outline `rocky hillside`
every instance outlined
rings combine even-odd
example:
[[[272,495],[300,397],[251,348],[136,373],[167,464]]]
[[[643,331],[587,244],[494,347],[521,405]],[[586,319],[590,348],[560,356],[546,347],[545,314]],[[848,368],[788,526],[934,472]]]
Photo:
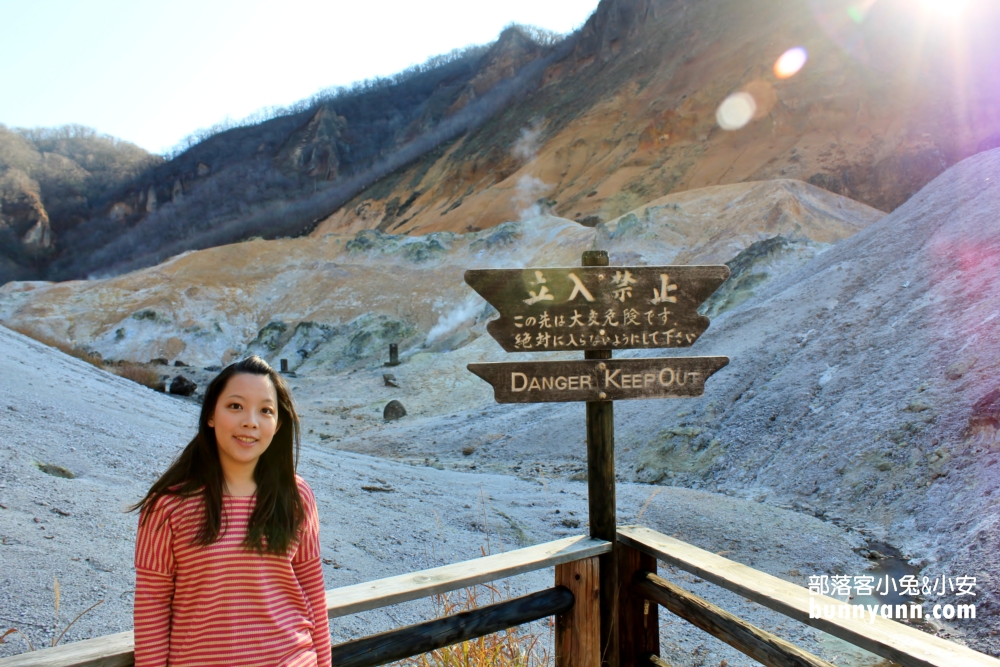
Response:
[[[463,271],[476,266],[578,266],[582,252],[595,245],[609,250],[615,263],[722,263],[753,246],[754,261],[736,273],[750,279],[723,293],[726,308],[746,298],[762,277],[796,266],[832,243],[849,236],[883,216],[879,211],[798,181],[777,181],[714,187],[670,195],[593,229],[556,217],[542,217],[466,234],[440,232],[423,236],[392,235],[369,229],[353,234],[269,241],[257,240],[184,254],[160,265],[109,279],[55,283],[10,283],[0,288],[0,322],[100,354],[104,359],[146,362],[158,358],[203,366],[224,363],[251,350],[272,359],[289,358],[293,369],[340,368],[370,363],[386,353],[388,342],[399,342],[404,351],[417,352],[427,341],[449,350],[477,335],[469,327],[492,314],[463,282]],[[759,244],[775,236],[785,241],[761,254]]]
[[[441,231],[464,234],[545,212],[590,225],[609,220],[665,194],[714,185],[783,178],[802,180],[885,211],[892,211],[950,164],[1000,143],[997,103],[1000,5],[972,2],[964,14],[951,20],[932,14],[928,4],[885,0],[862,11],[846,0],[822,3],[793,0],[729,0],[709,3],[674,0],[604,0],[580,32],[554,44],[512,27],[490,46],[469,49],[386,81],[318,96],[283,116],[213,135],[124,188],[110,190],[83,223],[53,238],[56,256],[41,267],[50,280],[106,275],[155,264],[181,252],[247,239],[374,230],[415,235]],[[717,116],[724,101],[735,95],[751,114],[740,129],[722,129]],[[775,61],[791,47],[803,48],[808,59],[799,73],[775,72]],[[0,276],[0,280],[29,275],[15,271]]]
[[[996,490],[1000,481],[1000,307],[1000,149],[972,157],[944,173],[893,213],[763,288],[742,306],[717,318],[699,345],[698,354],[729,354],[731,363],[719,376],[709,401],[680,403],[667,419],[652,416],[633,403],[619,413],[628,433],[620,445],[633,450],[622,457],[638,479],[753,494],[781,500],[834,522],[868,527],[923,561],[927,574],[953,573],[977,577],[981,591],[976,601],[979,621],[967,630],[995,655],[1000,649],[996,636],[1000,599],[996,594],[1000,573],[995,556],[1000,546]]]
[[[57,240],[72,228],[108,207],[111,217],[119,219],[121,211],[105,200],[109,194],[126,186],[136,177],[163,160],[132,144],[98,134],[89,128],[73,126],[49,129],[12,130],[0,124],[0,283],[13,277],[30,278],[41,277],[47,263],[57,251]]]
[[[624,480],[707,491],[794,509],[838,526],[851,527],[897,548],[926,576],[975,576],[978,583],[977,622],[941,629],[996,654],[997,515],[1000,452],[999,341],[1000,202],[1000,150],[991,150],[952,167],[889,216],[796,180],[723,186],[673,194],[592,229],[552,216],[465,234],[395,236],[368,229],[353,235],[241,243],[183,255],[157,267],[106,280],[8,284],[0,296],[0,319],[118,359],[181,361],[198,367],[160,367],[169,375],[189,377],[204,387],[209,368],[248,351],[291,362],[307,437],[327,448],[359,452],[418,465],[546,479],[579,479],[585,470],[583,405],[495,405],[490,387],[464,369],[467,363],[510,359],[483,330],[492,312],[460,280],[466,267],[576,264],[581,250],[604,246],[616,263],[717,262],[729,258],[734,278],[711,305],[713,324],[689,353],[729,355],[731,363],[710,380],[703,399],[621,402],[615,406],[618,475]],[[387,343],[401,342],[404,363],[392,369],[395,387],[382,381]],[[381,410],[393,398],[403,401],[409,415],[387,425]]]
[[[49,267],[50,277],[67,278],[149,265],[188,249],[209,247],[261,235],[270,238],[301,234],[352,195],[402,165],[473,128],[535,84],[545,64],[565,53],[566,45],[552,44],[552,37],[537,29],[510,27],[491,45],[466,48],[389,78],[320,93],[280,116],[213,134],[166,163],[148,171],[135,182],[113,192],[107,207],[56,241],[60,251]]]
[[[707,491],[793,509],[897,547],[925,577],[976,576],[977,622],[950,625],[940,630],[996,655],[997,512],[1000,452],[998,290],[1000,149],[972,157],[944,173],[889,216],[800,182],[724,186],[672,195],[591,230],[566,220],[544,218],[462,235],[393,236],[370,230],[349,236],[243,243],[185,255],[159,267],[108,280],[57,284],[21,283],[3,288],[3,322],[32,325],[114,358],[145,358],[154,354],[200,366],[162,369],[205,385],[209,366],[249,350],[291,361],[307,439],[329,449],[353,451],[417,465],[563,482],[585,475],[583,405],[495,405],[490,387],[464,369],[467,363],[510,359],[483,330],[492,313],[461,282],[461,271],[471,266],[575,264],[581,249],[604,246],[616,263],[719,261],[729,255],[734,281],[713,304],[713,325],[689,353],[729,355],[731,363],[712,378],[700,400],[622,401],[615,406],[617,474],[626,481]],[[390,341],[402,342],[404,364],[391,369],[380,366]],[[386,424],[381,410],[390,399],[402,400],[409,415]],[[748,227],[712,229],[711,222],[728,216]],[[809,239],[802,231],[823,229],[833,245]],[[395,375],[394,387],[382,381],[388,369]]]

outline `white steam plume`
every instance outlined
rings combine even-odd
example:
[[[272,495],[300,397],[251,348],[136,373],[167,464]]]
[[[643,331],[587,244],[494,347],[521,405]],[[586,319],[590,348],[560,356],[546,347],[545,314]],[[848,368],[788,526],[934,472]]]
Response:
[[[547,212],[546,207],[539,203],[539,199],[551,190],[551,186],[540,179],[531,175],[525,174],[518,179],[514,198],[519,207],[518,213],[520,222],[541,216]]]
[[[452,332],[464,323],[474,318],[479,310],[483,307],[482,299],[476,295],[470,295],[464,303],[439,316],[438,322],[429,330],[424,346],[428,346],[441,337]]]
[[[537,154],[538,148],[538,140],[542,131],[541,123],[536,121],[529,127],[522,128],[520,131],[520,136],[514,145],[512,152],[515,157],[525,163],[534,160]]]

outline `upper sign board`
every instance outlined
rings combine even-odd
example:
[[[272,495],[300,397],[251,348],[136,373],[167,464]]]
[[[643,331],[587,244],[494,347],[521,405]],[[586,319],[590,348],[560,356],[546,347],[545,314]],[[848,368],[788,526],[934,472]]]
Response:
[[[691,346],[709,326],[709,319],[697,313],[697,309],[730,275],[726,265],[680,266],[590,267],[528,269],[474,269],[465,271],[465,281],[499,311],[501,317],[488,323],[487,331],[508,352],[518,352],[683,347]]]

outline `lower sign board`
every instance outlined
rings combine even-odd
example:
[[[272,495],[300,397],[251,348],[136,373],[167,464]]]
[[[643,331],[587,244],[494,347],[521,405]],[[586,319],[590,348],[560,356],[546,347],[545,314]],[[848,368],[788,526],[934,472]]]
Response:
[[[706,379],[730,362],[726,356],[705,356],[701,357],[636,358],[598,360],[594,359],[562,361],[479,363],[468,364],[467,369],[492,384],[497,403],[527,403],[694,397],[702,395]]]

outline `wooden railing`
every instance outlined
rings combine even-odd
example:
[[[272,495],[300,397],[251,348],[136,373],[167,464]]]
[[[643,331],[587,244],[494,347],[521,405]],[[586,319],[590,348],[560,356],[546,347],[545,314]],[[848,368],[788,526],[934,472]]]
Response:
[[[658,611],[659,605],[764,664],[773,667],[836,667],[828,662],[680,588],[657,574],[657,561],[665,562],[789,617],[840,638],[904,667],[1000,667],[1000,660],[885,618],[810,618],[810,601],[814,605],[845,605],[836,599],[812,594],[806,589],[638,525],[618,528],[616,544],[588,537],[571,537],[506,553],[327,591],[328,614],[332,618],[362,612],[555,566],[555,586],[523,597],[333,646],[334,665],[356,667],[383,664],[549,616],[556,616],[555,667],[600,667],[602,662],[623,667],[643,666],[670,667],[670,656],[660,657]],[[117,667],[134,664],[131,631],[0,659],[0,667]],[[617,604],[613,614],[618,659],[601,656],[598,559],[614,549],[617,563]]]
[[[607,541],[582,536],[566,538],[509,552],[326,591],[328,615],[333,618],[376,609],[551,567],[556,567],[556,587],[457,615],[334,646],[335,664],[356,667],[379,664],[436,649],[552,615],[556,615],[556,655],[593,655],[592,667],[597,667],[597,624],[586,621],[597,617],[597,557],[610,552],[613,546]],[[127,667],[134,664],[133,635],[130,631],[67,644],[0,659],[0,667]]]
[[[828,633],[885,658],[903,667],[1000,667],[1000,661],[960,645],[885,618],[810,618],[810,604],[848,606],[833,598],[811,594],[809,590],[641,526],[625,526],[618,529],[618,548],[632,556],[625,559],[634,563],[622,585],[633,590],[633,597],[651,601],[663,606],[765,665],[785,666],[835,667],[829,663],[753,626],[657,576],[654,562],[662,561],[794,619]],[[623,628],[630,611],[624,607],[630,603],[623,600]],[[657,658],[645,664],[667,664]]]

